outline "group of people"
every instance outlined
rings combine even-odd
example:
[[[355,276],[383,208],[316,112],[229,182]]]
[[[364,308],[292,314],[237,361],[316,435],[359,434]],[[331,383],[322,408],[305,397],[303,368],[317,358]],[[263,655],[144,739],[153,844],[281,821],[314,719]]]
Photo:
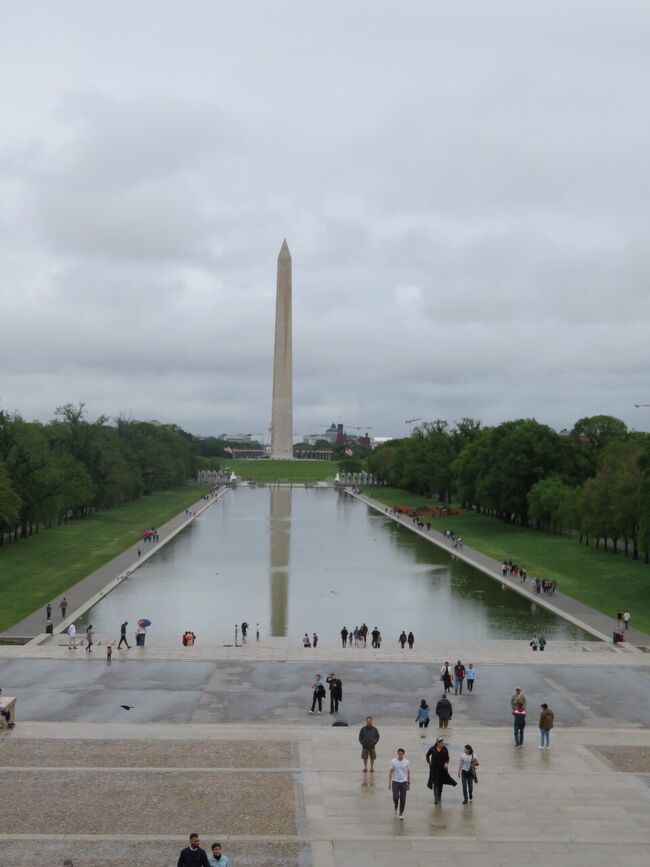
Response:
[[[327,693],[325,685],[326,683],[330,694],[330,714],[338,713],[339,705],[343,701],[342,686],[342,681],[333,673],[329,673],[324,683],[320,673],[315,675],[315,679],[312,685],[312,702],[310,711],[311,715],[315,713],[316,706],[318,706],[318,713],[322,714],[322,702]]]
[[[149,529],[145,529],[142,533],[142,538],[143,542],[148,543],[157,543],[159,540],[159,534],[156,528],[153,527]]]
[[[502,576],[518,577],[521,583],[526,583],[527,577],[527,568],[521,567],[510,559],[503,561],[502,568]],[[532,580],[532,589],[537,595],[541,595],[542,591],[545,595],[554,596],[557,586],[557,581],[549,579],[541,579],[534,577]]]
[[[232,867],[232,862],[224,853],[220,842],[216,842],[211,845],[209,855],[202,847],[201,841],[197,833],[192,833],[189,837],[189,845],[182,850],[177,863],[177,867]]]
[[[182,636],[182,645],[185,647],[193,647],[196,641],[196,636],[194,632],[190,630],[186,630]]]
[[[472,662],[466,668],[459,658],[453,670],[453,682],[452,675],[448,661],[445,661],[440,670],[439,680],[443,683],[444,693],[449,693],[453,685],[455,695],[462,694],[465,680],[467,684],[467,692],[472,693],[476,678],[476,671]]]
[[[428,769],[427,787],[433,791],[434,806],[441,803],[443,786],[450,785],[455,787],[457,783],[448,772],[450,759],[444,737],[438,737],[426,754]],[[410,762],[405,757],[405,749],[400,747],[391,761],[388,773],[388,788],[392,795],[395,819],[404,820],[407,792],[411,789],[412,781]],[[368,716],[360,730],[358,738],[361,748],[361,756],[363,764],[363,773],[375,773],[376,747],[381,737],[372,717]],[[463,804],[467,804],[473,797],[473,786],[477,779],[477,770],[479,761],[471,745],[466,744],[460,758],[457,773],[462,782]]]
[[[463,544],[463,539],[452,530],[446,530],[444,533],[444,538],[451,542],[454,548],[462,548]]]
[[[342,647],[366,647],[368,634],[371,636],[371,648],[380,649],[383,638],[381,633],[376,625],[371,632],[365,622],[360,627],[356,626],[352,629],[348,629],[344,626],[340,632]]]
[[[523,746],[527,712],[527,701],[525,695],[520,687],[516,687],[513,695],[511,698],[511,705],[513,718],[515,747],[520,748]],[[538,726],[540,731],[540,749],[550,749],[550,734],[551,730],[554,726],[554,713],[549,707],[547,703],[542,703]]]
[[[534,635],[529,644],[533,651],[537,651],[538,649],[543,652],[548,642],[542,634],[539,638]]]
[[[409,631],[408,636],[403,629],[398,639],[398,641],[403,651],[408,642],[409,649],[413,649],[415,639],[412,631]]]
[[[306,648],[312,647],[317,648],[319,638],[316,632],[313,632],[311,640],[307,632],[303,635],[303,646]]]

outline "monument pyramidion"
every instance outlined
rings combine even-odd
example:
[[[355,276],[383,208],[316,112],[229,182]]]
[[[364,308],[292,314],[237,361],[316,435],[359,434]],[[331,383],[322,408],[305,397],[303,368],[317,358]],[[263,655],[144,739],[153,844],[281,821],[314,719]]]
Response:
[[[292,377],[292,261],[287,243],[285,238],[278,256],[277,275],[275,333],[271,433],[271,459],[293,459],[293,400]]]

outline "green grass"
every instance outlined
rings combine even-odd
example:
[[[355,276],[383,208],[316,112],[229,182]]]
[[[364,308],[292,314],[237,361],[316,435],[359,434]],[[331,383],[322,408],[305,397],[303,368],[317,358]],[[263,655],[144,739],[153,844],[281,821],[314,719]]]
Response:
[[[130,503],[96,513],[87,518],[39,532],[39,534],[0,549],[0,630],[6,629],[62,594],[71,586],[139,540],[143,528],[154,526],[159,527],[193,503],[209,490],[209,486],[185,485],[143,497]]]
[[[263,482],[288,481],[302,483],[306,482],[323,481],[336,475],[338,468],[338,461],[275,460],[264,459],[260,460],[239,460],[223,461],[223,466],[231,469],[237,475],[245,479],[251,478],[256,481]]]
[[[510,559],[527,569],[530,576],[557,580],[561,591],[612,617],[619,611],[629,610],[632,616],[631,625],[650,634],[650,566],[640,561],[633,561],[621,552],[615,555],[594,548],[593,543],[588,546],[582,545],[573,537],[546,534],[533,530],[510,526],[494,518],[463,511],[460,516],[428,519],[437,530],[451,529],[461,536],[466,544],[500,561]],[[403,506],[438,505],[438,503],[400,489],[374,487],[365,490],[370,495],[390,506]]]

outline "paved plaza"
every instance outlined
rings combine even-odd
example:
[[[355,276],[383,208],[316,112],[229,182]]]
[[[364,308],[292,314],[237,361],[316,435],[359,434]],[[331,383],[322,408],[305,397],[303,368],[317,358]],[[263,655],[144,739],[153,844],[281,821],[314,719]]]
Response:
[[[219,839],[236,865],[313,865],[317,867],[447,864],[468,865],[577,865],[646,864],[650,833],[650,654],[568,642],[553,644],[545,656],[524,654],[524,642],[486,642],[467,649],[479,671],[475,693],[451,698],[455,712],[447,735],[454,774],[463,745],[471,742],[481,761],[474,801],[463,807],[460,789],[445,789],[442,805],[433,807],[424,753],[439,732],[434,721],[422,740],[413,720],[421,696],[434,705],[440,693],[439,659],[471,661],[460,644],[446,654],[431,645],[410,651],[343,650],[332,642],[307,655],[290,640],[254,643],[239,649],[207,643],[181,658],[153,642],[138,656],[131,650],[111,662],[62,647],[56,640],[43,647],[0,647],[0,681],[6,694],[18,694],[18,726],[0,737],[0,777],[6,797],[0,800],[0,863],[23,867],[34,863],[61,864],[67,856],[76,867],[173,865],[188,833],[197,829],[206,845]],[[342,678],[344,699],[339,715],[350,727],[332,727],[330,713],[308,714],[313,673],[333,670]],[[394,820],[386,769],[398,746],[405,747],[414,778],[403,823]],[[362,774],[357,737],[365,713],[373,713],[381,735],[375,774]],[[523,749],[514,749],[509,702],[514,685],[520,685],[528,696],[529,718]],[[547,701],[557,715],[549,751],[538,749],[537,712],[540,701]]]

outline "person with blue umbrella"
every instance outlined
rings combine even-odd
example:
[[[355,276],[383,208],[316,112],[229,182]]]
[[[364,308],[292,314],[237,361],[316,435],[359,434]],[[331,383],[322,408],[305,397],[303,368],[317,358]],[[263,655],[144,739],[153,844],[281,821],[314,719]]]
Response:
[[[147,619],[141,619],[137,621],[136,642],[136,646],[144,647],[145,643],[146,633],[146,628],[151,625],[151,621]]]

